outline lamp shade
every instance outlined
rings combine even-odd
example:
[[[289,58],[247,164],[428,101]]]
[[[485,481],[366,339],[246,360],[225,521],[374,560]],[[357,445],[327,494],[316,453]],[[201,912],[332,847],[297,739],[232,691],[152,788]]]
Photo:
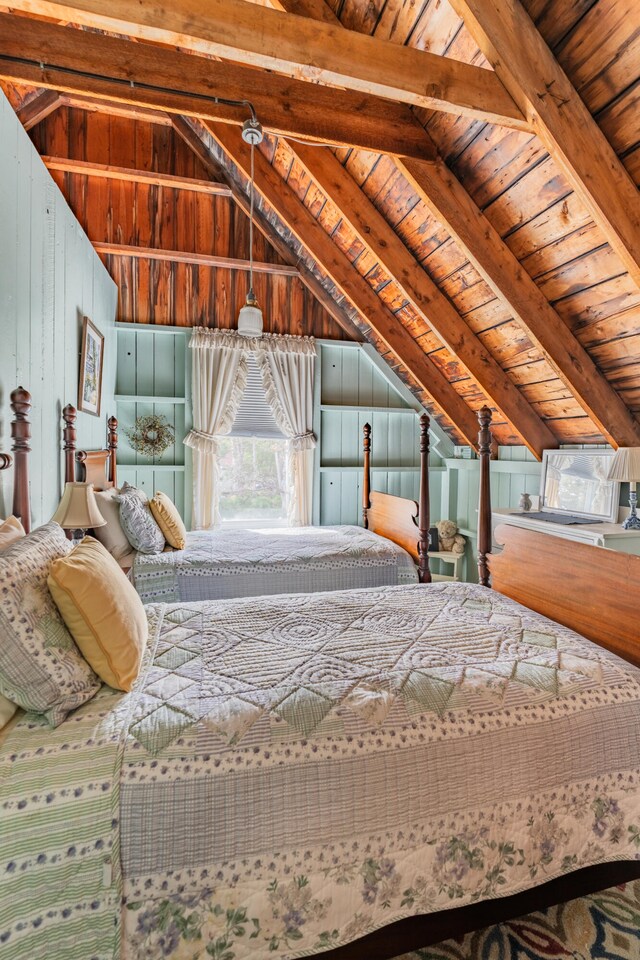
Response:
[[[640,447],[627,447],[625,448],[619,448],[611,459],[607,479],[610,480],[626,482],[633,482],[640,481]]]
[[[106,521],[101,514],[96,501],[92,484],[76,482],[67,482],[65,486],[62,498],[52,520],[56,522],[63,528],[73,530],[80,529],[84,530],[106,525]]]
[[[250,290],[245,304],[239,312],[237,330],[240,335],[248,337],[258,337],[262,336],[263,330],[263,317],[259,306],[253,294],[253,290]]]

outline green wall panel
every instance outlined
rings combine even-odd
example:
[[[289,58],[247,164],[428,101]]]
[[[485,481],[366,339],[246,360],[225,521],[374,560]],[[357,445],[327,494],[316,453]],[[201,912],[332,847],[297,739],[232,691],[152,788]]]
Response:
[[[61,450],[61,408],[77,401],[82,316],[87,314],[106,338],[101,417],[78,413],[78,446],[92,448],[105,446],[107,417],[115,412],[114,397],[116,358],[115,320],[117,289],[49,174],[3,93],[0,92],[0,309],[0,450],[9,451],[10,392],[20,384],[32,393],[30,479],[33,525],[49,520],[60,499],[63,477]],[[0,473],[0,516],[11,511],[13,470]]]

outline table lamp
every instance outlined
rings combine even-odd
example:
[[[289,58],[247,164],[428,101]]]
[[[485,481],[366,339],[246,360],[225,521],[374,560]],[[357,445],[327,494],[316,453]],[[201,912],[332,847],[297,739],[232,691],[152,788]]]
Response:
[[[636,483],[640,478],[640,447],[620,447],[611,459],[607,480],[627,482],[630,484],[630,494],[629,498],[630,508],[629,515],[622,525],[625,530],[640,530],[640,518],[637,514],[637,502]]]
[[[98,507],[92,483],[66,482],[61,501],[52,519],[60,525],[63,529],[73,531],[81,530],[82,534],[88,529],[106,525],[107,521],[103,517]]]

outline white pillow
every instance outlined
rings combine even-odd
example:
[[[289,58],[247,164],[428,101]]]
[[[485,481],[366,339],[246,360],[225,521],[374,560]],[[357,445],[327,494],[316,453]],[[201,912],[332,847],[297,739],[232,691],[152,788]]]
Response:
[[[131,552],[131,545],[122,527],[120,519],[120,504],[115,498],[118,492],[115,488],[104,491],[96,492],[95,496],[100,512],[107,522],[105,526],[95,528],[93,532],[96,538],[119,563]]]
[[[25,531],[20,520],[13,516],[11,516],[4,521],[0,521],[0,550],[5,549],[17,540],[25,536]]]

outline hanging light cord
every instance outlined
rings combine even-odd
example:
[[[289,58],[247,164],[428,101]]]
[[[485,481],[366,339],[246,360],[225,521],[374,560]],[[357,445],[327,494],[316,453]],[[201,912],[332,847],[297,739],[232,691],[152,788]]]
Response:
[[[249,225],[250,263],[250,291],[253,296],[253,228],[254,206],[254,158],[255,146],[252,142],[250,152],[250,167],[251,171],[250,186],[250,221]]]

